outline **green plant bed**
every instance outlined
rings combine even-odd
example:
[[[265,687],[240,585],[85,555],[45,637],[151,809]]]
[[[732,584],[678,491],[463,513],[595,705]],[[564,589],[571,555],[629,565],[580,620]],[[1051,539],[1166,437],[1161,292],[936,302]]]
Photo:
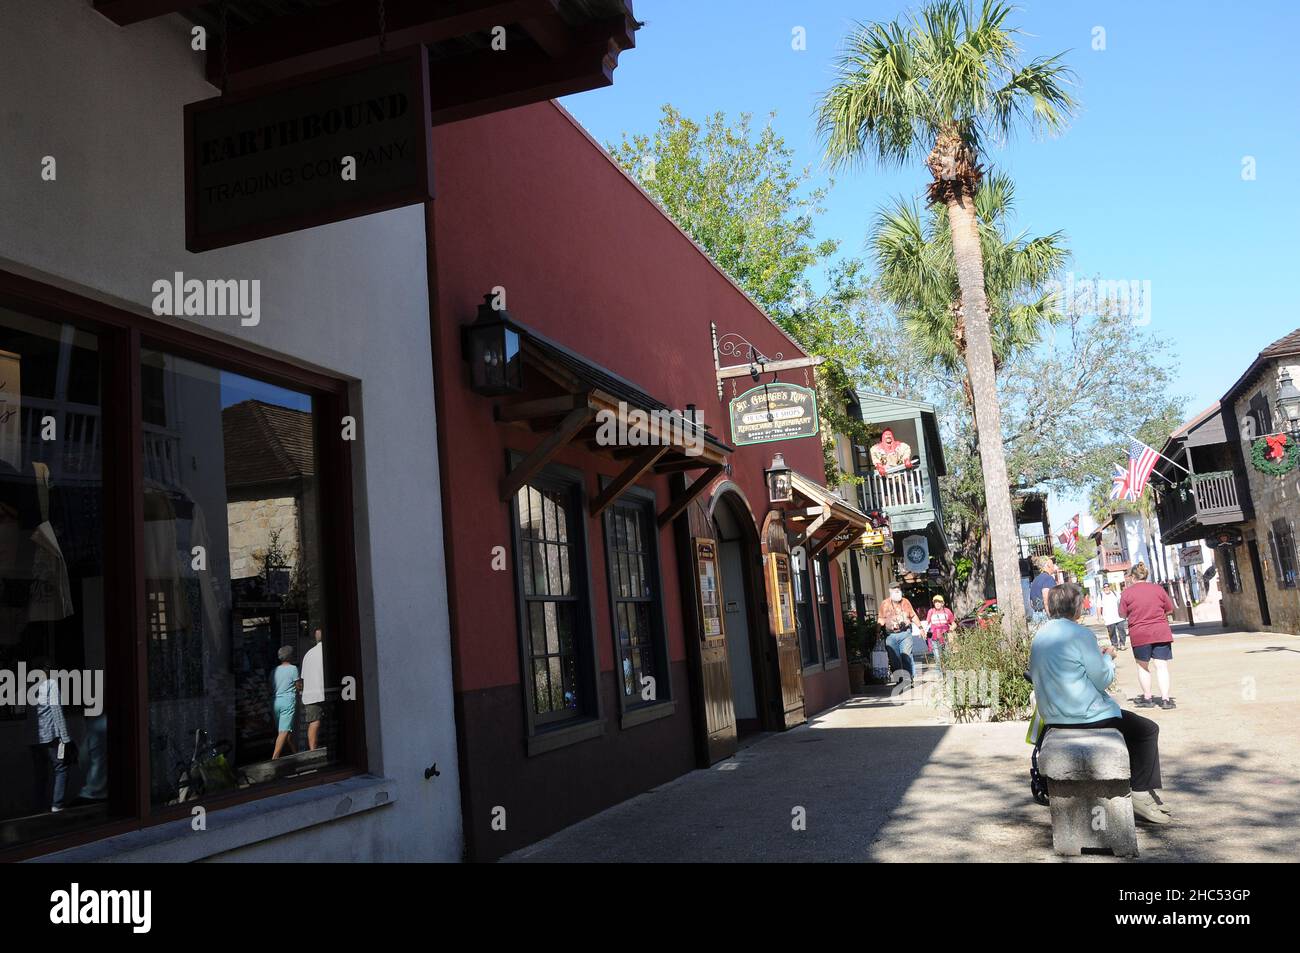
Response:
[[[984,721],[1021,721],[1029,718],[1032,687],[1024,677],[1029,661],[1030,635],[1027,629],[1004,629],[1001,624],[991,624],[986,628],[963,629],[950,635],[948,647],[943,654],[943,700],[958,722]]]

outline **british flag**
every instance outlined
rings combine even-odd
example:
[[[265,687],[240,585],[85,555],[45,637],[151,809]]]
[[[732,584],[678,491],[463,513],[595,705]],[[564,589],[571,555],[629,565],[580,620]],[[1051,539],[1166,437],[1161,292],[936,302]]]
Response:
[[[1129,492],[1131,484],[1131,477],[1129,468],[1116,464],[1114,474],[1112,478],[1113,484],[1109,499],[1113,500],[1129,499]]]

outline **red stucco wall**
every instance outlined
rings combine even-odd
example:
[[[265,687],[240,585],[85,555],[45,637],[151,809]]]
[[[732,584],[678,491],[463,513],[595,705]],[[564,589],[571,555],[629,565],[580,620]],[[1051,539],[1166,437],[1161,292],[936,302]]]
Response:
[[[720,334],[738,331],[766,353],[802,354],[609,159],[558,105],[544,103],[434,129],[435,211],[439,301],[445,361],[442,418],[452,456],[441,463],[448,470],[456,559],[465,561],[457,580],[460,602],[459,691],[519,682],[512,583],[508,573],[488,572],[491,545],[509,545],[508,513],[495,495],[506,446],[527,451],[535,439],[492,422],[492,401],[471,393],[459,348],[458,326],[472,319],[484,294],[498,284],[506,289],[508,308],[517,319],[620,374],[676,409],[694,402],[714,431],[729,443],[724,405],[716,397],[709,326],[715,320]],[[685,652],[671,533],[665,529],[660,543],[671,659],[681,660]],[[738,449],[733,456],[733,479],[757,508],[766,497],[762,470],[770,463],[773,446]],[[594,542],[591,548],[602,671],[613,667],[602,554]],[[789,465],[813,477],[821,473],[822,459],[817,439],[777,444]],[[568,450],[556,461],[613,474],[618,467],[589,454]],[[848,691],[845,673],[831,673],[845,683],[845,693],[810,686],[809,703],[841,698]],[[668,498],[667,477],[648,479],[663,506]],[[592,540],[600,539],[598,524],[591,524]]]

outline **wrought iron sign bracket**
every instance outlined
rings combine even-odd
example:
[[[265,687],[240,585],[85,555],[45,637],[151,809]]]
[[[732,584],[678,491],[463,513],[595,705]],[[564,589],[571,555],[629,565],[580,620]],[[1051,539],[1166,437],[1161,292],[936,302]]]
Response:
[[[742,335],[731,331],[719,338],[716,323],[711,322],[711,336],[718,398],[721,403],[724,398],[723,382],[728,379],[746,376],[752,376],[756,382],[762,374],[802,368],[817,367],[826,360],[821,356],[783,359],[783,352],[776,353],[773,358],[767,357]],[[725,366],[720,363],[722,357],[739,357],[743,363]]]

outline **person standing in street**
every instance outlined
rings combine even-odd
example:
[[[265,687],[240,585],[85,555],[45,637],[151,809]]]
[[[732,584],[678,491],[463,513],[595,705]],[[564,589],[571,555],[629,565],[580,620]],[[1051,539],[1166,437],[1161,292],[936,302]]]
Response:
[[[1111,644],[1119,651],[1124,651],[1127,647],[1128,632],[1126,623],[1120,612],[1120,596],[1111,582],[1104,585],[1102,597],[1102,622],[1106,627]]]
[[[890,589],[890,597],[878,612],[878,620],[887,633],[886,646],[890,658],[891,674],[900,670],[905,671],[910,681],[915,679],[915,667],[912,653],[913,625],[920,626],[921,621],[909,600],[903,597],[901,588],[895,586]]]
[[[925,622],[927,647],[934,657],[937,669],[942,672],[941,656],[946,644],[946,636],[955,621],[955,616],[951,609],[946,607],[945,600],[942,595],[934,595],[932,602],[932,607],[928,612]]]
[[[302,682],[297,668],[292,661],[294,651],[291,646],[285,645],[278,650],[279,664],[273,672],[273,708],[277,723],[277,735],[271,760],[279,759],[287,749],[288,753],[296,753],[296,748],[292,738],[297,707],[298,694],[302,688]]]
[[[1172,656],[1173,635],[1170,620],[1175,608],[1168,594],[1163,588],[1148,581],[1149,571],[1144,563],[1138,563],[1130,572],[1131,583],[1125,590],[1120,600],[1119,612],[1126,619],[1134,658],[1138,665],[1138,676],[1141,692],[1134,700],[1135,707],[1173,709],[1176,705],[1170,693],[1171,680],[1169,666]],[[1159,701],[1153,698],[1151,692],[1151,671],[1153,667],[1160,692]]]
[[[325,696],[325,687],[323,671],[322,630],[318,628],[314,631],[315,645],[304,654],[301,671],[302,687],[301,701],[304,707],[304,719],[307,723],[307,738],[308,750],[317,750],[319,743],[319,731],[323,715]]]
[[[1039,569],[1039,574],[1032,582],[1030,588],[1030,601],[1031,621],[1037,625],[1047,621],[1048,616],[1046,604],[1047,592],[1057,585],[1055,575],[1058,569],[1051,556],[1040,556],[1037,561]]]

